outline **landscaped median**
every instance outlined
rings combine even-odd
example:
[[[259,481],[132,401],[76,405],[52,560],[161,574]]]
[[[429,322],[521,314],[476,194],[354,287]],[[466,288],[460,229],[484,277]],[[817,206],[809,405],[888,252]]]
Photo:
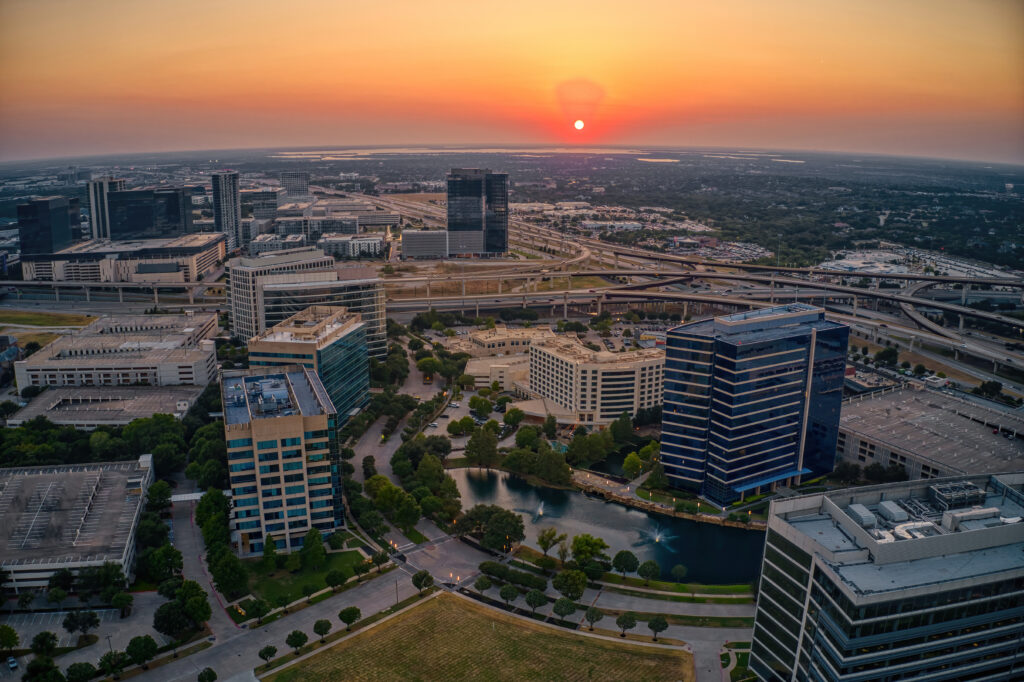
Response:
[[[590,636],[549,627],[497,611],[462,598],[443,593],[378,625],[372,636],[353,636],[274,674],[264,675],[261,667],[256,674],[273,682],[347,680],[413,679],[491,680],[558,679],[629,680],[665,679],[691,682],[695,679],[692,655],[679,649],[653,647]]]

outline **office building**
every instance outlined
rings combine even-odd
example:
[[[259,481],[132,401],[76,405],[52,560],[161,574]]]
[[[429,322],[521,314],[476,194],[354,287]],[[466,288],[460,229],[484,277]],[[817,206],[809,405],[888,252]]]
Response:
[[[864,467],[874,465],[902,467],[911,480],[965,475],[998,473],[1024,467],[1024,414],[1021,410],[932,390],[894,389],[843,401],[836,452],[840,459]]]
[[[345,524],[336,436],[336,411],[326,390],[313,370],[293,365],[279,368],[255,368],[222,372],[221,385],[229,476],[233,499],[230,524],[232,544],[240,556],[262,554],[264,542],[273,540],[279,549],[287,551],[300,548],[307,533],[312,526],[326,532]]]
[[[351,313],[343,307],[313,305],[249,340],[248,345],[250,367],[272,367],[295,364],[311,369],[317,374],[334,404],[339,426],[365,406],[369,399],[369,359],[366,342],[366,327],[358,313]]]
[[[245,245],[241,229],[241,204],[239,182],[239,173],[234,171],[222,171],[211,175],[212,185],[214,223],[216,231],[225,235],[229,252]]]
[[[253,218],[259,220],[263,219],[272,220],[276,219],[279,207],[286,203],[286,191],[282,188],[262,188],[258,189],[246,190],[240,192],[240,200],[243,206],[248,205],[251,209]]]
[[[165,315],[153,316],[133,315],[101,318],[76,333],[61,336],[30,356],[15,363],[15,378],[20,389],[32,386],[156,386],[191,385],[205,386],[216,378],[216,353],[212,337],[217,332],[217,317],[215,313],[190,313],[183,315]]]
[[[467,353],[474,357],[527,354],[532,343],[557,337],[555,333],[548,325],[542,325],[527,327],[508,327],[502,323],[491,329],[472,329],[464,336],[452,337],[445,342],[447,349],[454,353]]]
[[[54,252],[21,255],[24,280],[110,282],[167,282],[172,283],[197,282],[217,269],[217,265],[226,258],[225,236],[217,233],[197,233],[169,239],[112,242],[108,240],[88,240]]]
[[[898,680],[1024,680],[1024,472],[897,483],[779,499],[771,503],[756,610],[749,667],[762,680],[805,680],[883,682]]]
[[[309,196],[310,192],[309,188],[310,178],[310,173],[303,171],[282,171],[280,177],[282,186],[289,197],[304,197]]]
[[[634,415],[640,410],[660,406],[662,402],[662,383],[665,355],[662,350],[643,350],[625,353],[591,350],[574,337],[556,336],[552,338],[533,338],[529,346],[529,385],[517,388],[532,399],[515,405],[531,416],[542,417],[552,413],[561,423],[576,423],[590,425],[609,424],[624,413]]]
[[[88,191],[91,232],[92,239],[111,239],[108,196],[112,192],[123,192],[126,188],[126,180],[110,177],[104,177],[88,182]]]
[[[404,230],[401,236],[401,259],[445,259],[449,253],[448,232],[443,230]]]
[[[494,173],[487,169],[452,169],[447,178],[447,226],[450,254],[456,255],[469,254],[499,254],[508,252],[508,174]]]
[[[226,264],[228,304],[231,312],[232,333],[241,338],[251,338],[312,305],[339,305],[361,315],[366,328],[368,350],[372,357],[383,358],[386,354],[386,317],[383,285],[372,268],[335,268],[335,258],[316,248],[310,247],[263,254],[257,257],[244,257],[232,259]]]
[[[662,424],[662,462],[672,485],[696,491],[718,504],[726,504],[782,483],[795,484],[806,474],[830,472],[834,466],[848,334],[847,326],[825,320],[824,310],[803,304],[789,304],[685,324],[668,331],[666,345],[665,396]]]
[[[14,468],[0,468],[0,508],[4,522],[0,526],[0,586],[6,592],[15,593],[43,591],[47,588],[49,579],[57,570],[68,569],[77,574],[82,568],[102,566],[106,562],[117,564],[129,581],[133,581],[136,549],[135,533],[145,505],[147,491],[154,478],[151,455],[145,454],[136,461]]]
[[[384,254],[385,243],[383,236],[328,233],[321,236],[316,245],[325,252],[337,258],[342,259],[381,258]]]
[[[248,244],[246,248],[247,252],[251,255],[258,255],[266,252],[287,250],[299,248],[306,246],[306,239],[304,235],[300,234],[292,234],[282,235],[266,233],[255,236]]]
[[[191,188],[158,188],[123,191],[108,191],[105,196],[106,206],[107,238],[115,241],[143,239],[166,238],[180,236],[193,232]]]
[[[31,199],[28,203],[17,205],[17,214],[21,254],[51,253],[66,248],[71,245],[74,233],[78,232],[78,199],[69,200],[63,197],[54,196]]]

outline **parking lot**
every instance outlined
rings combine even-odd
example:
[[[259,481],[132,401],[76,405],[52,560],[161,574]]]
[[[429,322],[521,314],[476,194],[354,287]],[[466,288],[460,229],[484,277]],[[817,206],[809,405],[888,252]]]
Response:
[[[74,646],[78,638],[78,633],[70,634],[64,629],[62,623],[68,612],[64,611],[57,612],[12,614],[3,618],[3,623],[11,626],[17,631],[23,645],[27,645],[38,632],[50,631],[57,635],[59,647]],[[96,612],[100,620],[100,630],[105,624],[119,619],[119,612],[115,609],[97,609]]]

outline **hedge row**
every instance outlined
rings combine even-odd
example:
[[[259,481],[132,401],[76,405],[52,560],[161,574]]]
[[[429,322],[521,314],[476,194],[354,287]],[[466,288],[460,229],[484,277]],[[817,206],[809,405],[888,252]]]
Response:
[[[479,567],[482,572],[491,577],[495,578],[531,589],[537,589],[542,591],[547,588],[547,579],[524,571],[515,570],[510,568],[506,565],[490,561],[486,561],[481,563]]]

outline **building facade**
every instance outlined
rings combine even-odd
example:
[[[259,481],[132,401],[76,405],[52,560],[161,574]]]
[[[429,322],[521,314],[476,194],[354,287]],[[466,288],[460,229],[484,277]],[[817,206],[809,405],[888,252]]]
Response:
[[[71,245],[73,237],[78,231],[78,200],[74,199],[70,201],[64,197],[52,196],[31,199],[28,203],[17,205],[17,214],[21,254],[53,253]]]
[[[508,174],[494,173],[487,169],[452,169],[447,178],[447,230],[449,234],[450,254],[499,254],[508,252]]]
[[[1024,510],[1024,472],[887,484],[776,500],[771,503],[758,595],[749,667],[762,680],[886,682],[898,680],[1016,680],[1024,678]]]
[[[247,345],[250,367],[272,367],[296,364],[313,370],[322,382],[335,407],[339,427],[369,402],[369,358],[366,341],[366,327],[358,313],[351,313],[344,307],[314,305],[292,316],[250,340]]]
[[[304,197],[310,194],[309,186],[310,180],[310,173],[305,171],[283,171],[280,175],[280,179],[282,186],[289,197]]]
[[[588,425],[609,424],[625,412],[632,416],[640,410],[660,406],[662,402],[662,386],[665,355],[662,350],[646,350],[624,353],[591,350],[573,337],[534,338],[529,347],[529,394],[553,402],[575,422]]]
[[[796,483],[806,474],[830,472],[834,467],[848,335],[847,326],[825,320],[824,310],[803,304],[790,304],[686,324],[667,331],[661,460],[672,485],[698,492],[718,504],[727,504],[783,482]]]
[[[313,370],[294,365],[276,368],[255,368],[222,372],[221,387],[225,418],[224,426],[230,483],[233,499],[230,540],[240,557],[261,554],[265,542],[274,541],[277,548],[286,551],[300,548],[310,528],[329,531],[344,524],[344,510],[338,465],[340,461],[336,438],[336,412],[326,390]]]
[[[111,239],[108,197],[110,192],[120,192],[126,190],[126,180],[110,177],[104,177],[88,182],[88,194],[90,215],[91,233],[93,239]]]
[[[158,188],[123,191],[107,191],[105,195],[106,205],[106,220],[105,231],[111,241],[176,237],[194,232],[192,210],[191,190],[186,188]]]
[[[371,235],[357,235],[330,233],[321,236],[316,245],[326,253],[340,259],[378,258],[383,256],[385,243],[383,237]]]
[[[229,252],[244,245],[241,241],[243,237],[241,223],[241,204],[239,180],[239,173],[234,171],[225,171],[212,174],[211,178],[212,186],[214,222],[216,231],[225,235]]]
[[[443,259],[448,256],[449,248],[448,232],[443,230],[403,230],[401,237],[401,259]]]
[[[245,190],[240,193],[241,204],[250,206],[252,211],[252,218],[259,220],[266,219],[273,220],[277,218],[278,207],[286,203],[286,191],[282,188],[259,188],[261,189]]]

